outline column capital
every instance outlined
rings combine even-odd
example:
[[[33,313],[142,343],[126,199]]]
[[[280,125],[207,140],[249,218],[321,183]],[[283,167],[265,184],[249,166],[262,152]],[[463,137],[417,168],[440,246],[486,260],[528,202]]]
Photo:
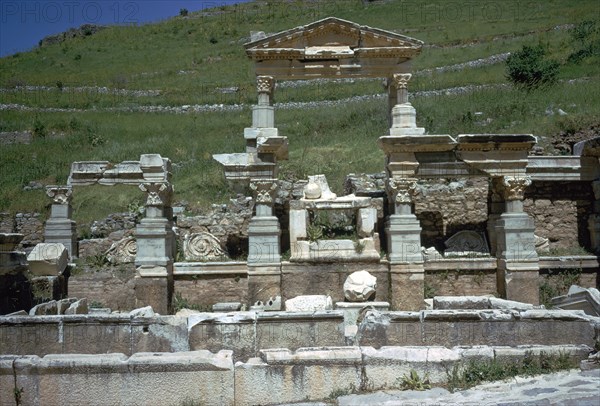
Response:
[[[144,182],[139,185],[140,190],[147,193],[147,197],[145,203],[146,207],[167,207],[171,206],[171,202],[173,191],[172,185],[168,182]]]
[[[413,178],[388,178],[387,185],[388,195],[393,203],[398,204],[408,204],[412,203],[415,192],[416,184],[417,179]]]
[[[271,95],[273,94],[274,87],[275,83],[274,79],[272,76],[260,75],[261,76],[257,76],[257,91],[259,94],[264,93]]]
[[[277,187],[278,187],[276,179],[252,179],[249,187],[253,190],[255,198],[256,203],[271,206],[273,205]]]
[[[408,85],[408,83],[412,77],[412,73],[397,73],[392,76],[394,86],[398,89],[407,89]]]
[[[524,198],[524,193],[526,188],[531,185],[532,182],[531,177],[523,175],[524,176],[506,176],[502,177],[503,194],[505,199],[508,201],[513,201],[517,200],[522,201]]]
[[[48,197],[52,198],[53,204],[64,205],[69,205],[72,200],[72,186],[62,186],[52,185],[50,186],[46,186],[46,193]]]

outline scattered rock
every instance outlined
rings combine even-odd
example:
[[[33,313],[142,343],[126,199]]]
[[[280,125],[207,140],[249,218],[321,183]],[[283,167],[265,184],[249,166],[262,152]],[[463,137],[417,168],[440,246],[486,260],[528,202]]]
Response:
[[[66,309],[64,313],[65,315],[84,314],[88,314],[89,310],[88,307],[87,300],[85,297],[74,302]]]
[[[155,312],[153,310],[151,306],[147,306],[145,307],[144,307],[132,310],[129,314],[131,318],[140,317],[151,317],[155,316]]]
[[[285,310],[292,312],[310,312],[328,310],[333,310],[333,304],[332,300],[330,296],[322,295],[306,295],[304,296],[298,296],[294,298],[285,301]]]
[[[30,316],[43,315],[57,315],[57,303],[55,300],[51,300],[51,301],[39,304],[35,306],[30,310],[29,314]]]

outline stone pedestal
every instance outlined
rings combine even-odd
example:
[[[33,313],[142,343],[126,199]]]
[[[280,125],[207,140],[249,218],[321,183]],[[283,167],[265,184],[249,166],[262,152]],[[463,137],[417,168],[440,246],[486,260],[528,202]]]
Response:
[[[496,222],[497,254],[498,260],[497,285],[499,293],[507,299],[539,305],[539,259],[535,249],[535,240],[534,233],[535,227],[533,219],[526,213],[503,213]]]
[[[136,299],[136,308],[151,306],[155,312],[164,315],[171,313],[171,306],[173,291],[173,280],[172,275],[165,277],[144,277],[136,276],[134,280],[134,288]]]
[[[136,307],[152,306],[154,311],[161,314],[169,314],[171,309],[171,302],[173,291],[173,266],[175,251],[175,237],[173,232],[171,203],[172,193],[172,187],[168,181],[162,181],[142,183],[139,188],[146,193],[146,217],[136,226],[136,235],[137,249],[135,261],[136,269],[135,289],[136,301]]]
[[[390,216],[386,224],[386,238],[387,236],[388,257],[391,263],[423,262],[423,257],[421,251],[421,242],[420,235],[422,230],[419,222],[414,214],[395,214]]]
[[[253,217],[250,221],[248,231],[249,244],[248,261],[248,265],[277,264],[281,263],[280,248],[280,240],[281,232],[278,219],[272,215],[268,217]]]
[[[424,309],[424,279],[425,273],[423,263],[412,263],[410,264],[390,264],[391,309],[398,311],[415,311]]]
[[[51,207],[50,218],[45,222],[44,241],[47,243],[62,243],[66,248],[71,260],[76,259],[78,255],[78,246],[77,239],[76,222],[71,220],[72,214],[72,208],[71,204],[72,194],[72,188],[68,186],[47,186],[46,191],[47,195],[52,198],[53,202]]]

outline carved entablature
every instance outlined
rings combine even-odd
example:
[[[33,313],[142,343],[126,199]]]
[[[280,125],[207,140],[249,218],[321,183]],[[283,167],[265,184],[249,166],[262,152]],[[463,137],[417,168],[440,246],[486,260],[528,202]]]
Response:
[[[254,191],[255,199],[256,203],[270,206],[273,204],[277,188],[277,184],[275,179],[267,179],[263,180],[255,179],[250,182],[250,188]]]
[[[389,178],[387,183],[387,187],[388,195],[393,203],[398,204],[408,204],[412,203],[415,191],[416,185],[416,179],[408,178],[401,179],[393,178]]]
[[[247,55],[256,62],[256,75],[270,75],[277,79],[303,79],[323,77],[391,77],[393,74],[408,70],[398,66],[420,53],[424,42],[400,34],[357,24],[352,22],[333,17],[328,18],[255,40],[245,45]]]
[[[270,95],[274,94],[273,93],[274,87],[274,78],[271,76],[261,75],[263,76],[257,76],[257,92],[260,93],[266,93]]]
[[[502,181],[504,197],[507,201],[524,200],[524,193],[526,188],[531,185],[532,182],[530,176],[504,176]]]
[[[52,199],[52,204],[66,205],[70,204],[72,199],[72,187],[68,186],[46,186],[46,194]]]
[[[139,186],[140,190],[147,193],[146,201],[145,205],[148,207],[167,207],[171,206],[171,202],[173,191],[172,185],[167,182],[149,182],[145,183],[141,183]]]

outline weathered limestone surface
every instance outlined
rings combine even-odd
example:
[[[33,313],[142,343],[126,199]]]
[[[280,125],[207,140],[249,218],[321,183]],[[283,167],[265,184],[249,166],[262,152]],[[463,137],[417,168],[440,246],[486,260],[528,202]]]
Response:
[[[583,344],[593,346],[594,329],[589,318],[583,312],[569,311],[529,310],[521,311],[509,310],[433,310],[418,312],[372,312],[366,315],[359,327],[357,341],[361,345],[368,345],[377,348],[390,345],[412,346],[425,345],[440,345],[448,347],[459,345],[525,345],[543,344],[549,345]]]
[[[554,307],[566,310],[582,310],[587,314],[593,316],[600,316],[600,292],[594,288],[583,288],[573,284],[566,295],[552,298],[552,303]]]
[[[235,383],[236,405],[247,405],[321,400],[326,398],[333,392],[340,389],[353,390],[360,388],[361,380],[361,351],[356,347],[345,347],[341,348],[325,348],[321,349],[305,348],[292,352],[286,349],[260,350],[260,358],[251,358],[245,363],[237,363],[235,370]],[[264,394],[269,394],[267,400]]]
[[[20,357],[1,361],[2,377],[9,371],[9,361],[13,364],[17,388],[24,388],[22,395],[23,404],[31,405],[86,404],[110,405],[117,404],[140,405],[156,404],[159,399],[178,404],[190,402],[212,405],[233,405],[234,377],[233,364],[230,351],[221,351],[215,354],[205,351],[172,353],[137,353],[128,358],[123,354],[82,355],[48,355],[42,358],[35,356]],[[6,389],[7,384],[1,379],[2,389]]]
[[[39,355],[67,353],[98,354],[117,352],[129,355],[137,352],[150,351],[185,351],[189,350],[187,329],[185,319],[168,316],[145,318],[132,318],[128,314],[112,315],[76,315],[65,316],[0,317],[0,354]],[[55,305],[53,315],[57,314]]]
[[[190,315],[188,320],[189,340],[191,350],[204,349],[215,351],[220,348],[234,350],[234,360],[244,360],[257,356],[257,349],[272,348],[288,348],[293,350],[303,347],[328,345],[329,346],[344,345],[344,317],[342,312],[336,311],[310,312],[290,314],[283,312],[241,312],[226,314],[220,313],[203,313]]]

